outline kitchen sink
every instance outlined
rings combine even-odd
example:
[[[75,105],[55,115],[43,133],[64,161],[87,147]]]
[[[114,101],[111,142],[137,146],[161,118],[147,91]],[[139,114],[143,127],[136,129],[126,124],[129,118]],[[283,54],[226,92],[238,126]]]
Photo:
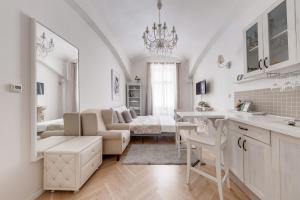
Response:
[[[289,126],[293,127],[297,127],[300,128],[300,121],[298,120],[285,118],[275,117],[278,119],[274,119],[274,118],[269,121],[275,123],[276,123]]]

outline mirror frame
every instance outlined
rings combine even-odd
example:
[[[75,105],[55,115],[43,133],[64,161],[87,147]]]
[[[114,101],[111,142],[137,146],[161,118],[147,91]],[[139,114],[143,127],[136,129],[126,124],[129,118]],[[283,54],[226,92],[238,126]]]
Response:
[[[36,106],[37,102],[36,87],[36,77],[37,73],[36,56],[36,24],[38,24],[44,27],[66,42],[78,50],[78,97],[79,95],[78,105],[79,113],[80,111],[80,66],[79,68],[80,60],[80,51],[78,47],[74,45],[63,37],[34,18],[30,18],[30,52],[31,56],[30,61],[31,59],[30,76],[30,115],[31,123],[30,127],[31,145],[31,161],[34,162],[39,160],[43,158],[43,156],[38,156],[37,147],[37,115]]]

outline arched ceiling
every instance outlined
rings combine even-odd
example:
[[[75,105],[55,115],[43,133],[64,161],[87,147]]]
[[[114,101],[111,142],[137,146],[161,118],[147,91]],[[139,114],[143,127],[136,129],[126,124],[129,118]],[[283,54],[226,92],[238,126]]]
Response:
[[[179,37],[178,46],[174,53],[175,57],[192,61],[192,66],[199,58],[216,37],[216,33],[220,32],[226,24],[250,5],[251,0],[162,0],[163,6],[161,17],[163,21],[166,21],[169,26],[175,25]],[[113,41],[114,45],[128,58],[130,62],[149,56],[148,52],[144,48],[142,34],[147,26],[151,26],[153,23],[158,21],[158,14],[156,6],[157,0],[73,0],[99,25],[101,25],[100,29],[105,30],[106,36]]]

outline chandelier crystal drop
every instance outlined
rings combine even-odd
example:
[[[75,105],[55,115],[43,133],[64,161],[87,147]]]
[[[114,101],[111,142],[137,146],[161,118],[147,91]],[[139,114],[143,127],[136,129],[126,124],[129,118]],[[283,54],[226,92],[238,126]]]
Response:
[[[49,41],[47,40],[45,32],[43,32],[41,36],[37,38],[36,46],[37,50],[37,54],[42,57],[46,57],[48,54],[49,53],[53,51],[55,45],[54,44],[54,40],[51,38]]]
[[[161,17],[160,12],[162,8],[162,4],[161,0],[158,0],[157,6],[158,10],[158,18],[159,20],[157,25],[154,21],[154,23],[151,30],[147,26],[142,38],[143,38],[145,47],[152,53],[159,54],[157,55],[162,55],[171,54],[173,49],[177,46],[178,36],[175,27],[173,26],[171,31],[169,31],[166,23],[165,21],[162,25],[161,21]]]

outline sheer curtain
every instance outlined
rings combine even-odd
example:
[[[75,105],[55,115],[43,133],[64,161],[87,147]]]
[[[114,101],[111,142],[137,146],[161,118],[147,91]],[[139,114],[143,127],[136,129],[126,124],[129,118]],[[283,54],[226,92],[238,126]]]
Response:
[[[170,115],[170,116],[174,115],[174,109],[176,109],[177,105],[177,68],[175,63],[151,63],[150,67],[151,73],[152,96],[152,103],[153,115]]]
[[[64,92],[65,106],[64,112],[79,112],[79,77],[78,70],[79,72],[78,63],[76,62],[72,62],[68,64],[68,76],[67,81],[65,85]]]

